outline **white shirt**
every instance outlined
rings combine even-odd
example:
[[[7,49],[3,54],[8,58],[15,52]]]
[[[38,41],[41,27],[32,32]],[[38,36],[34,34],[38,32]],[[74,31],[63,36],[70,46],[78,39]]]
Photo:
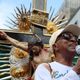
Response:
[[[50,65],[52,69],[54,76],[53,74],[53,78],[52,79],[51,74],[48,70],[44,65],[45,64],[40,64],[36,70],[34,76],[34,80],[80,80],[80,79],[79,75],[75,74],[77,73],[75,72],[71,69],[73,68],[59,63],[57,62],[51,62]]]

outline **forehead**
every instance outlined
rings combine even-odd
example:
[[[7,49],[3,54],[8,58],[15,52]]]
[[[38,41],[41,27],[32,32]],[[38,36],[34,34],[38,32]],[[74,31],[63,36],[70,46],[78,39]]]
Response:
[[[56,41],[60,39],[58,38],[60,38],[64,35],[68,38],[75,37],[77,40],[78,37],[72,33],[68,31],[64,32],[63,32],[57,37]]]
[[[78,37],[71,32],[67,31],[64,32],[62,32],[57,38],[61,36],[63,34],[69,34],[67,35]]]
[[[64,34],[70,34],[75,35],[71,32],[67,31],[63,32],[59,35]]]

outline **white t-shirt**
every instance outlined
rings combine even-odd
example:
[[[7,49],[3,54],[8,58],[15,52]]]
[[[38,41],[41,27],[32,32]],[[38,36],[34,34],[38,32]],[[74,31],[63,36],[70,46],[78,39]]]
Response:
[[[80,80],[80,79],[79,75],[75,74],[77,73],[75,72],[71,69],[73,68],[59,63],[55,61],[50,63],[49,63],[51,67],[53,73],[51,76],[51,74],[48,69],[43,65],[45,64],[40,64],[36,70],[34,76],[34,80]],[[54,77],[51,77],[52,75]]]

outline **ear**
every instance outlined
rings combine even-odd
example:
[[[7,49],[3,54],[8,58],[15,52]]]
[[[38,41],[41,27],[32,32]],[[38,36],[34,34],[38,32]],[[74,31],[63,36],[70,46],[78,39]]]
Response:
[[[58,46],[56,42],[53,46],[52,44],[53,49],[56,51],[58,51]]]

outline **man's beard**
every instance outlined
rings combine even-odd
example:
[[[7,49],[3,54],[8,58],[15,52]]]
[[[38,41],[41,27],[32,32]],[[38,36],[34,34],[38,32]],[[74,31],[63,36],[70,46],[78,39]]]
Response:
[[[38,49],[33,49],[32,52],[34,56],[39,56],[39,55],[41,51],[40,49],[36,50]]]

